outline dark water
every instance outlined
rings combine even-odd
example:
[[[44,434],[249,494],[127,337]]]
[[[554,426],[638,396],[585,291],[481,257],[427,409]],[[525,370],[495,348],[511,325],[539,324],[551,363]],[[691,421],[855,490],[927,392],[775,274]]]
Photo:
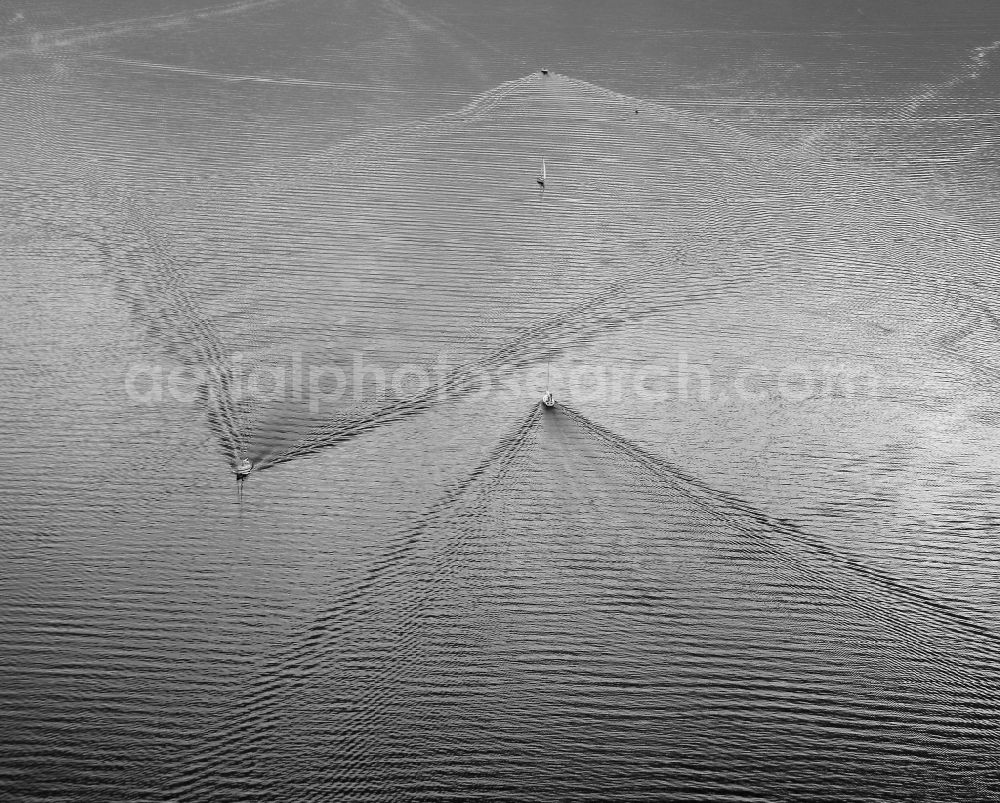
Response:
[[[1000,564],[997,559],[998,290],[997,137],[1000,13],[992,4],[832,3],[352,3],[259,1],[206,6],[185,2],[0,4],[0,225],[3,359],[0,404],[0,798],[14,800],[338,800],[353,799],[1000,800]],[[245,455],[257,466],[239,499],[230,469]],[[562,403],[547,411],[537,401],[547,385]]]

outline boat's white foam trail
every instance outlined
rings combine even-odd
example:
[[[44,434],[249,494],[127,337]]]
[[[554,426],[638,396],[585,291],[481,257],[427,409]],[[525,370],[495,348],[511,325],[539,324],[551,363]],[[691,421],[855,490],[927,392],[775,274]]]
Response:
[[[85,58],[137,68],[197,77],[209,80],[238,83],[254,83],[290,86],[323,90],[335,89],[339,90],[412,95],[415,90],[381,85],[341,82],[335,82],[283,76],[276,76],[230,73],[223,73],[181,65],[175,65],[120,58],[98,54],[87,54]],[[462,97],[467,93],[437,89],[422,91],[426,94]]]
[[[271,8],[286,4],[293,0],[242,0],[237,2],[169,14],[123,19],[103,23],[40,31],[12,36],[0,37],[0,58],[26,54],[43,55],[48,52],[94,42],[108,38],[147,33],[185,27],[204,20]]]
[[[946,93],[962,84],[978,80],[991,67],[991,56],[1000,49],[1000,40],[996,40],[988,44],[973,48],[968,60],[958,73],[944,82],[930,85],[914,96],[902,107],[903,114],[907,116],[915,114],[921,106],[939,99]]]

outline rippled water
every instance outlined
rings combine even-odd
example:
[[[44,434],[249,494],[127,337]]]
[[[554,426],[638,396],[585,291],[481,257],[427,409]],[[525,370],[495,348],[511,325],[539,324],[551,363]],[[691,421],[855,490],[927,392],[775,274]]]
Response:
[[[268,0],[214,5],[144,0],[136,4],[47,2],[0,7],[0,242],[3,270],[0,520],[0,797],[13,800],[706,799],[1000,800],[1000,626],[997,547],[997,336],[1000,331],[996,133],[1000,16],[986,3],[917,11],[903,4],[663,3],[472,6],[427,0],[363,4]],[[246,455],[257,467],[238,496],[231,469]],[[549,411],[537,402],[547,385],[561,402]]]

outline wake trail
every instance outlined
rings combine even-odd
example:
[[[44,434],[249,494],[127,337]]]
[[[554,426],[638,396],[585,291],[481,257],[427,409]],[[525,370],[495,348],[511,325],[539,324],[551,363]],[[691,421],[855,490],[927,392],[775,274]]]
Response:
[[[927,87],[921,92],[911,96],[901,108],[900,116],[909,117],[914,115],[922,105],[932,102],[948,91],[965,83],[978,80],[990,67],[990,56],[1000,50],[1000,40],[995,40],[986,45],[976,47],[971,50],[969,58],[962,70],[950,78],[938,84],[934,84]]]
[[[92,60],[116,64],[146,70],[180,74],[210,80],[234,83],[251,83],[270,84],[326,90],[330,89],[412,95],[416,90],[370,84],[353,83],[318,80],[279,75],[266,75],[238,73],[222,73],[183,65],[159,63],[114,57],[90,52],[80,57]],[[420,94],[466,97],[467,93],[462,91],[437,89],[438,90],[419,90]]]
[[[749,537],[775,547],[777,553],[788,555],[786,544],[792,543],[805,548],[807,555],[838,571],[846,570],[889,593],[892,597],[905,599],[923,613],[934,615],[937,620],[949,625],[957,632],[975,636],[987,648],[990,662],[1000,661],[1000,635],[968,616],[937,599],[930,593],[906,583],[850,554],[834,548],[787,520],[773,517],[740,498],[711,486],[663,458],[596,423],[568,405],[560,403],[560,409],[592,436],[613,449],[626,455],[668,483],[669,487],[680,493],[721,523]],[[838,589],[851,592],[856,602],[865,612],[883,619],[887,611],[870,603],[835,575],[819,573],[814,575],[825,582],[835,581]],[[796,561],[797,568],[815,574],[815,567],[789,556]],[[785,541],[776,541],[779,536]]]
[[[363,759],[374,737],[364,735],[368,718],[386,709],[385,689],[407,669],[402,658],[416,645],[417,624],[434,595],[447,585],[460,561],[462,549],[473,534],[468,526],[447,532],[448,537],[442,545],[425,539],[429,530],[455,517],[458,509],[475,509],[477,501],[502,486],[525,449],[541,416],[540,405],[534,405],[509,429],[471,471],[443,491],[439,498],[410,526],[400,533],[362,574],[339,593],[337,603],[317,613],[310,624],[299,632],[289,647],[267,658],[256,671],[254,680],[240,689],[244,697],[230,722],[214,734],[207,749],[216,754],[205,762],[206,745],[196,748],[201,760],[171,788],[179,800],[199,800],[203,789],[223,769],[233,765],[250,747],[271,738],[289,699],[299,699],[321,679],[325,668],[332,672],[351,662],[349,638],[375,639],[375,634],[356,632],[360,629],[377,628],[381,617],[388,615],[394,653],[379,672],[378,680],[367,684],[351,707],[340,712],[346,723],[341,732],[355,735],[355,743],[338,746],[340,761],[356,761],[356,768],[340,766],[330,774],[343,784],[364,782]],[[387,612],[382,598],[394,599],[393,608]]]
[[[132,320],[144,331],[148,341],[187,368],[197,371],[197,397],[224,457],[235,467],[246,448],[245,410],[237,401],[236,381],[226,345],[192,293],[193,260],[178,255],[164,237],[152,211],[121,183],[117,183],[98,166],[73,157],[47,125],[45,114],[35,101],[28,101],[28,112],[45,161],[41,174],[20,188],[14,183],[16,164],[8,172],[6,215],[23,218],[35,229],[44,224],[57,231],[66,231],[93,250],[97,262],[111,282],[117,296],[126,304]]]
[[[723,296],[733,289],[728,285],[685,293],[681,300],[659,299],[643,305],[630,304],[624,294],[629,284],[653,277],[662,277],[664,265],[658,264],[624,275],[594,295],[559,312],[547,315],[545,321],[522,330],[485,356],[454,369],[437,382],[419,393],[381,406],[356,419],[319,427],[289,449],[263,459],[257,468],[264,470],[294,460],[314,455],[325,448],[333,447],[383,427],[428,411],[440,405],[455,403],[467,395],[483,391],[484,384],[492,388],[504,374],[523,369],[558,357],[569,349],[578,347],[649,316],[660,314],[670,309]]]
[[[104,198],[106,207],[119,216],[123,224],[102,225],[94,233],[91,220],[86,227],[77,230],[78,235],[98,249],[104,265],[112,275],[119,293],[129,304],[135,321],[146,328],[152,339],[186,367],[200,371],[199,401],[230,465],[235,467],[246,448],[246,438],[241,420],[243,412],[237,404],[236,381],[226,348],[207,315],[202,312],[188,289],[190,282],[189,273],[162,240],[136,200],[121,192],[102,195],[99,181],[87,181],[90,197]],[[130,232],[124,238],[121,233],[123,228]]]
[[[990,67],[990,57],[1000,49],[1000,39],[985,45],[973,48],[966,63],[952,76],[940,82],[924,86],[922,90],[894,100],[894,104],[881,119],[898,123],[915,120],[921,107],[940,98],[950,90],[969,82],[979,80]],[[845,134],[871,141],[875,139],[877,129],[858,131],[855,122],[848,120],[842,120],[836,123],[821,126],[807,134],[794,149],[797,155],[819,158],[828,155],[828,148],[822,148],[821,140]]]
[[[147,34],[153,31],[161,31],[187,27],[199,21],[277,7],[298,0],[242,0],[236,2],[213,6],[209,6],[184,12],[116,20],[106,22],[0,37],[0,59],[23,55],[39,56],[53,50],[59,50],[108,38]]]

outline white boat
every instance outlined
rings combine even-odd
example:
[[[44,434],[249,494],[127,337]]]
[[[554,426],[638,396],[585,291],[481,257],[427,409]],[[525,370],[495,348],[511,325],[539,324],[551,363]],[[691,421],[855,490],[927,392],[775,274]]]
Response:
[[[243,480],[253,469],[253,465],[251,461],[247,459],[243,459],[233,471],[235,473],[237,480]]]
[[[548,408],[553,408],[557,404],[553,393],[547,388],[551,385],[550,376],[550,364],[546,363],[546,389],[542,398],[542,404]]]
[[[546,175],[546,167],[544,157],[542,160],[542,169],[540,177],[536,178],[536,182],[544,189],[545,185]]]

